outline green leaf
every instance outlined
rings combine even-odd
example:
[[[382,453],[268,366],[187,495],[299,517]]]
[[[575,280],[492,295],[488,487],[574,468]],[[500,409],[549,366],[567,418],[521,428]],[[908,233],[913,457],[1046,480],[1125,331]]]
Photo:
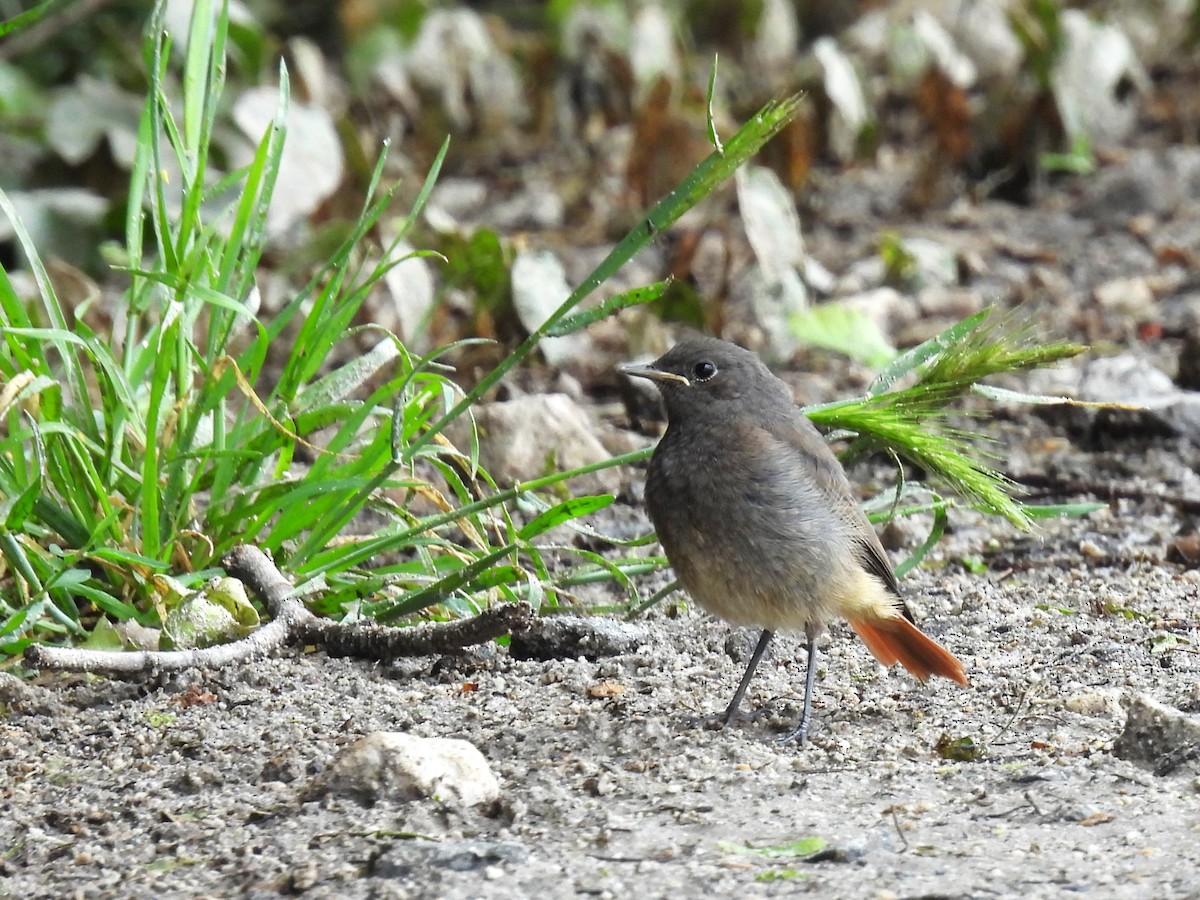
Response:
[[[124,645],[119,634],[109,620],[100,616],[91,632],[81,646],[90,650],[111,651],[119,651],[124,649]]]
[[[167,563],[135,552],[122,550],[114,547],[101,547],[90,552],[89,556],[97,560],[110,562],[121,566],[136,567],[144,567],[155,572],[165,572],[169,567]]]
[[[1155,657],[1162,656],[1178,649],[1189,645],[1190,641],[1171,632],[1167,632],[1153,636],[1151,643],[1151,654]]]
[[[1019,528],[1028,529],[1031,523],[1024,507],[1013,499],[1014,484],[987,464],[988,453],[978,448],[985,436],[947,425],[947,416],[952,403],[973,390],[980,380],[990,375],[1038,367],[1079,354],[1085,348],[1064,343],[1037,344],[1031,327],[1015,327],[1012,315],[991,321],[987,309],[954,325],[918,347],[901,355],[884,369],[863,397],[809,408],[804,411],[815,422],[828,428],[849,430],[860,436],[850,449],[858,455],[880,449],[910,461],[950,487],[953,491],[987,513],[1004,517]],[[915,380],[909,387],[895,388],[897,380],[910,374]]]
[[[59,578],[59,585],[69,587],[70,592],[91,602],[108,615],[120,621],[134,620],[138,618],[138,612],[135,607],[116,598],[106,591],[96,588],[89,582],[91,573],[86,570],[69,570],[79,572],[83,577],[73,583],[67,584],[68,578]]]
[[[20,631],[21,627],[29,615],[31,607],[26,606],[21,608],[10,616],[2,623],[0,623],[0,638],[5,638]]]
[[[343,399],[361,388],[383,368],[400,357],[399,340],[390,334],[391,340],[382,340],[365,353],[357,356],[299,392],[292,406],[294,412],[319,408]]]
[[[1040,154],[1038,158],[1040,167],[1047,172],[1063,172],[1076,175],[1090,175],[1096,170],[1096,160],[1089,137],[1082,133],[1075,136],[1071,150],[1065,153],[1047,152]]]
[[[63,0],[46,0],[34,7],[8,19],[0,22],[0,37],[4,36],[29,26],[40,19],[49,12],[51,8],[60,4]]]
[[[256,627],[259,621],[257,612],[250,602],[240,581],[225,577],[215,579],[203,589],[189,595],[167,615],[160,637],[161,649],[186,649],[208,647],[242,638]]]
[[[364,607],[364,614],[373,615],[382,623],[413,613],[444,600],[452,593],[460,589],[480,576],[501,559],[512,554],[518,547],[514,544],[509,544],[464,565],[426,587],[413,591],[394,601],[386,601]]]
[[[471,582],[472,590],[481,591],[500,586],[513,584],[525,581],[528,574],[518,566],[505,565],[507,566],[493,566]]]
[[[441,251],[448,261],[445,274],[446,285],[453,287],[465,287],[474,290],[477,307],[494,313],[507,307],[510,302],[510,256],[497,233],[489,228],[481,228],[465,239],[456,235],[448,237]]]
[[[1050,504],[1038,505],[1022,504],[1022,509],[1029,518],[1034,519],[1065,518],[1081,517],[1109,508],[1109,504],[1097,502],[1081,502],[1077,503]]]
[[[1127,620],[1148,621],[1153,621],[1153,616],[1143,612],[1111,602],[1106,602],[1103,608],[1103,612],[1107,615],[1118,616]]]
[[[661,294],[650,306],[652,312],[659,319],[665,322],[679,323],[692,327],[702,329],[706,322],[705,301],[693,284],[683,280],[675,280],[668,285]]]
[[[4,526],[8,531],[17,532],[22,532],[25,528],[30,515],[35,509],[42,490],[42,480],[39,473],[24,490],[15,496],[7,498],[0,504],[0,512],[4,517]]]
[[[937,335],[895,357],[876,377],[868,389],[868,395],[877,395],[890,389],[898,380],[943,352],[949,347],[960,341],[986,320],[990,313],[991,309],[984,309],[947,328]]]
[[[948,522],[947,505],[943,503],[934,508],[934,521],[929,534],[924,542],[905,560],[895,567],[896,578],[901,578],[914,568],[919,565],[940,540],[943,535]]]
[[[580,330],[622,309],[654,302],[660,299],[673,282],[672,277],[650,285],[629,290],[610,297],[595,306],[565,317],[546,331],[548,337],[564,336]]]
[[[405,461],[415,458],[420,450],[497,383],[510,370],[536,349],[542,338],[596,289],[657,236],[714,190],[796,116],[801,99],[799,94],[765,105],[725,143],[724,153],[713,152],[694,169],[684,181],[654,206],[546,320],[494,369],[480,380],[471,391],[450,409],[405,450],[403,457]]]
[[[885,366],[896,357],[896,352],[873,319],[861,311],[835,301],[810,306],[803,312],[792,317],[790,324],[793,333],[802,340],[810,344],[843,353],[872,367]]]
[[[520,540],[528,541],[568,521],[593,513],[610,505],[615,499],[613,494],[578,497],[561,503],[541,513],[518,531],[517,536]]]
[[[986,561],[981,557],[977,555],[968,555],[961,558],[961,562],[964,568],[970,573],[976,575],[981,575],[986,574],[988,567]]]
[[[882,237],[880,243],[880,255],[884,266],[885,282],[890,285],[905,285],[912,279],[917,267],[917,261],[913,254],[906,245],[903,238],[899,234],[888,231]]]
[[[942,734],[935,745],[935,752],[944,759],[959,762],[972,762],[981,760],[985,751],[982,744],[978,744],[969,736],[951,738],[946,734]]]
[[[714,117],[714,99],[718,69],[719,54],[714,53],[707,90],[706,121],[709,141],[718,155],[724,155],[724,148],[716,128]]]
[[[779,870],[771,870],[760,872],[755,875],[755,881],[760,882],[790,881],[800,878],[809,878],[813,876],[791,868]]]
[[[825,850],[828,846],[827,840],[820,837],[806,837],[782,844],[759,846],[720,841],[715,845],[722,852],[773,859],[782,858],[806,858]]]

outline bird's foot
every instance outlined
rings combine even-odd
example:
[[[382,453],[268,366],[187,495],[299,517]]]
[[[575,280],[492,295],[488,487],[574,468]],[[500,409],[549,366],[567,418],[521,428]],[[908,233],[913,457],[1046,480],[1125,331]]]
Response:
[[[794,743],[798,746],[802,746],[807,742],[809,731],[807,724],[802,728],[799,727],[787,734],[774,738],[774,742],[780,744]]]
[[[689,715],[684,717],[683,721],[686,727],[714,731],[719,731],[745,718],[745,716],[739,715],[730,720],[723,712],[704,715]]]
[[[769,707],[763,707],[747,712],[739,709],[731,715],[728,710],[706,715],[693,715],[685,716],[683,720],[687,727],[713,731],[719,731],[732,727],[739,727],[743,725],[755,723],[772,711]]]
[[[794,742],[797,746],[803,746],[807,741],[812,730],[811,726],[812,724],[810,716],[806,714],[802,718],[797,727],[787,734],[779,736],[774,739],[776,743],[783,744]]]

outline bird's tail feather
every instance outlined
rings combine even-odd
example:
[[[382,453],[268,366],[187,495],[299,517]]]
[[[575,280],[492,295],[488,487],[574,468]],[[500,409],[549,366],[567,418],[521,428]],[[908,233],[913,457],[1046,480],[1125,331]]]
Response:
[[[867,621],[853,619],[849,623],[875,657],[887,667],[898,662],[918,679],[924,681],[931,675],[937,675],[964,685],[968,683],[962,664],[955,656],[903,617]]]

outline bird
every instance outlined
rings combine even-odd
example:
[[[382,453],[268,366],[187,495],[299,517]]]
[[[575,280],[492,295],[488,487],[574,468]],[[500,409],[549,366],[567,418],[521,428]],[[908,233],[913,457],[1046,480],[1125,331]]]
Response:
[[[664,399],[669,424],[649,461],[644,501],[662,547],[683,588],[706,611],[737,626],[757,626],[763,630],[723,718],[725,726],[733,721],[756,669],[775,632],[785,629],[803,631],[808,643],[803,711],[798,726],[780,740],[804,744],[810,728],[818,638],[830,622],[843,617],[885,667],[898,663],[923,682],[933,674],[967,686],[963,665],[952,653],[918,629],[905,602],[889,558],[855,495],[845,470],[816,427],[795,403],[790,389],[755,354],[735,344],[705,336],[685,338],[650,365],[620,365],[623,375],[652,380]]]

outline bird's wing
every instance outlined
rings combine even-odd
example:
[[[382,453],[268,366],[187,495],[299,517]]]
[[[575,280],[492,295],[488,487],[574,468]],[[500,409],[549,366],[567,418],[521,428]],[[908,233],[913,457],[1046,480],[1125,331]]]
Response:
[[[876,533],[856,497],[844,469],[821,434],[806,416],[796,407],[795,414],[777,422],[775,427],[767,426],[776,438],[785,442],[797,452],[800,458],[799,464],[809,466],[818,485],[833,509],[837,511],[850,527],[860,560],[867,571],[880,579],[897,598],[899,607],[906,618],[912,618],[902,599],[899,584],[889,559]]]
[[[902,596],[897,578],[887,555],[873,527],[859,508],[858,511],[863,521],[863,525],[868,531],[858,539],[858,548],[860,552],[860,558],[868,572],[879,577],[890,590],[898,597]],[[905,616],[908,616],[908,609],[904,607]]]

